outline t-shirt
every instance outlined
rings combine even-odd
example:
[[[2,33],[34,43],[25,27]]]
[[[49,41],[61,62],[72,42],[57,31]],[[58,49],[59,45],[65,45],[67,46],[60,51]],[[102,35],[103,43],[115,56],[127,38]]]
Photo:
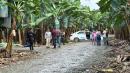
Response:
[[[56,29],[53,29],[52,32],[52,38],[56,37],[57,35]]]
[[[97,34],[97,40],[101,40],[101,35],[99,34]]]
[[[96,32],[93,32],[92,35],[93,38],[96,38]]]
[[[58,29],[56,29],[56,36],[58,37],[62,35],[61,31]]]
[[[51,32],[45,32],[45,38],[52,38],[52,36]]]
[[[107,30],[106,32],[104,29],[103,33],[103,37],[106,37]]]
[[[35,34],[33,32],[29,31],[28,33],[27,31],[27,37],[29,42],[33,42],[35,38]]]
[[[101,35],[101,33],[102,32],[98,31],[97,30],[96,35]]]

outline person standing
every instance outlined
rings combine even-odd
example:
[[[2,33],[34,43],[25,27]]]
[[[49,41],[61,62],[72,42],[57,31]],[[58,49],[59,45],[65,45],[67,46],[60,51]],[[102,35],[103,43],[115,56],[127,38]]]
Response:
[[[103,32],[103,37],[104,45],[108,45],[108,40],[107,42],[108,38],[108,32],[106,28]]]
[[[95,45],[96,43],[96,31],[93,31],[92,34],[92,44]]]
[[[52,39],[53,45],[54,47],[52,48],[56,48],[56,44],[57,36],[56,28],[53,28],[52,31]]]
[[[86,33],[86,38],[89,39],[90,39],[90,32],[87,28]]]
[[[62,34],[60,30],[61,29],[56,29],[56,39],[59,49],[61,46],[61,34]]]
[[[101,33],[102,32],[98,31],[96,33],[96,41],[98,46],[102,45],[101,44]]]
[[[50,48],[51,41],[52,37],[52,35],[49,29],[45,32],[46,45],[46,48]]]
[[[65,32],[63,30],[61,36],[61,41],[63,44],[64,46],[65,44]]]
[[[33,46],[35,37],[35,35],[32,30],[33,29],[29,29],[29,31],[27,33],[27,40],[29,44],[30,50],[34,50]]]

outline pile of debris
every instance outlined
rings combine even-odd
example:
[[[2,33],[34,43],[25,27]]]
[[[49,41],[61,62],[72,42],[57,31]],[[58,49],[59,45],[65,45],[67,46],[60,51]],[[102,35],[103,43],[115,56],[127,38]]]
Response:
[[[106,56],[106,60],[109,61],[105,64],[108,64],[104,67],[103,68],[98,66],[96,67],[91,67],[97,70],[97,72],[95,73],[130,73],[130,49],[128,48],[129,46],[128,47],[128,42],[124,40],[123,40],[113,39],[115,40],[110,40],[109,43],[110,46],[112,47],[110,51],[109,50]]]
[[[22,50],[15,50],[15,52],[14,50],[11,58],[0,58],[0,65],[1,67],[5,65],[8,65],[12,63],[17,63],[17,61],[23,61],[24,60],[33,58],[39,55],[39,52],[34,51]]]

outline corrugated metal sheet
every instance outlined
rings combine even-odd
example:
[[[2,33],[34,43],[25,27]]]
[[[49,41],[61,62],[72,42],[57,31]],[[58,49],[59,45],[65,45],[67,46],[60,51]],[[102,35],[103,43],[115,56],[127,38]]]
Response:
[[[8,6],[1,2],[0,5],[0,17],[8,17]],[[7,1],[8,0],[6,0],[6,1]]]
[[[4,18],[4,21],[3,26],[7,28],[11,28],[11,15],[7,16],[9,17]]]

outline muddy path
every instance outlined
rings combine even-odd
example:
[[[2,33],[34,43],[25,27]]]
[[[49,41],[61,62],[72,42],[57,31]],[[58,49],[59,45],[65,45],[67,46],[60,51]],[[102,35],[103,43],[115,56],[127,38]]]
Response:
[[[87,71],[87,67],[88,67],[92,64],[100,62],[102,62],[104,54],[103,56],[103,54],[109,50],[104,46],[99,46],[101,47],[92,45],[91,44],[90,42],[81,42],[83,43],[70,44],[60,47],[62,48],[52,49],[47,49],[43,46],[44,47],[35,48],[36,51],[40,52],[40,54],[39,56],[32,59],[29,59],[25,61],[20,61],[16,63],[12,64],[2,68],[0,68],[0,73],[80,73],[84,72],[85,73],[90,73],[88,72]]]

